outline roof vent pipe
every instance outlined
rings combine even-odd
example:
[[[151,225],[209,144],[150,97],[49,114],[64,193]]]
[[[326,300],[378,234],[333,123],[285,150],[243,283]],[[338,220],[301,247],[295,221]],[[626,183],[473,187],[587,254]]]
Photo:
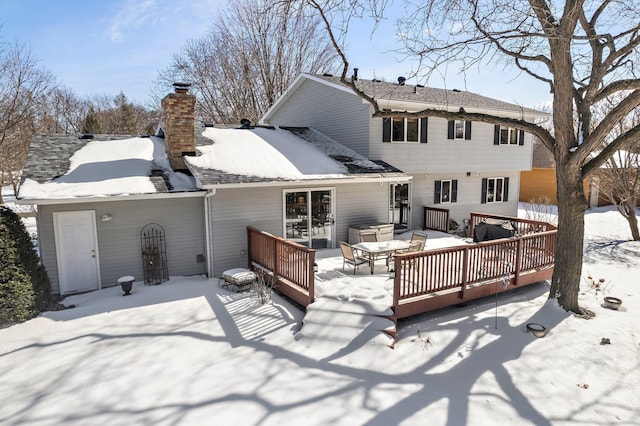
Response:
[[[406,78],[401,76],[402,77],[398,77],[398,84],[402,86],[405,84]]]
[[[353,81],[357,81],[358,79],[358,68],[353,68]]]

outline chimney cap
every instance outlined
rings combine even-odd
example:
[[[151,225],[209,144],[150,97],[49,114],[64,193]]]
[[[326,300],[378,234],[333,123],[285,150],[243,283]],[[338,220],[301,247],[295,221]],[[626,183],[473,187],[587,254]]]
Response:
[[[175,89],[176,93],[187,93],[189,88],[191,85],[191,83],[183,82],[175,82],[174,81],[173,86]]]

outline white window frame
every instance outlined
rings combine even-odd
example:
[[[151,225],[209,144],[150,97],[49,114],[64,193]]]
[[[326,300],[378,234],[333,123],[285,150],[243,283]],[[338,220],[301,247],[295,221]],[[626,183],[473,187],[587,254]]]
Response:
[[[465,120],[453,120],[454,122],[454,130],[453,128],[454,139],[465,139],[466,135],[466,124]],[[457,133],[459,123],[461,124],[462,130],[461,136],[458,136],[458,131]]]
[[[418,118],[412,118],[412,120],[415,120],[417,125],[416,140],[410,140],[412,141],[407,140],[408,126],[408,121],[407,117],[391,117],[391,133],[390,137],[392,142],[403,143],[420,143],[421,127],[421,120]],[[394,139],[394,122],[401,119],[403,120],[403,140],[398,140]]]
[[[449,204],[453,202],[451,200],[452,196],[452,189],[453,185],[451,179],[446,179],[448,180],[441,180],[440,183],[440,204]],[[444,186],[445,182],[448,183],[447,200],[444,200],[444,193],[445,195]]]
[[[518,130],[514,128],[508,127],[500,127],[500,140],[499,138],[500,145],[513,145],[518,146]],[[503,134],[506,130],[507,135],[506,140],[503,138]]]
[[[487,186],[486,203],[504,203],[504,177],[499,177],[497,178],[487,178]],[[496,189],[498,186],[498,182],[500,182],[500,193],[498,194],[497,193]],[[490,187],[493,182],[493,192],[490,192]],[[501,198],[498,200],[497,194]]]

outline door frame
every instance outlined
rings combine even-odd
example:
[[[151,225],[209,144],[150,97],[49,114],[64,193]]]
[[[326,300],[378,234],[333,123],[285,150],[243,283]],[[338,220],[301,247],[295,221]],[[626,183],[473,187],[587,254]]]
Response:
[[[391,182],[389,185],[389,207],[390,215],[389,220],[391,224],[396,224],[395,209],[395,196],[396,186],[401,185],[407,185],[407,194],[406,229],[408,230],[412,229],[412,187],[411,182],[407,181],[408,182]]]
[[[336,248],[336,187],[303,187],[301,188],[288,188],[282,189],[282,234],[285,239],[289,239],[287,232],[287,225],[286,221],[287,217],[287,202],[286,197],[287,193],[298,192],[307,192],[307,219],[308,239],[306,239],[311,247],[313,225],[312,220],[312,209],[310,209],[311,205],[311,192],[324,191],[329,191],[331,195],[330,213],[332,222],[330,240],[331,244],[329,248]]]
[[[62,239],[60,233],[60,221],[63,216],[70,214],[84,213],[89,215],[92,228],[91,235],[85,237],[91,238],[95,253],[95,269],[97,288],[89,288],[77,291],[87,291],[98,290],[102,288],[101,282],[100,263],[99,252],[98,247],[97,228],[95,210],[73,210],[69,211],[52,212],[56,254],[58,283],[60,294],[69,294],[75,292],[75,290],[64,290],[64,283],[66,278],[64,252],[62,245]]]

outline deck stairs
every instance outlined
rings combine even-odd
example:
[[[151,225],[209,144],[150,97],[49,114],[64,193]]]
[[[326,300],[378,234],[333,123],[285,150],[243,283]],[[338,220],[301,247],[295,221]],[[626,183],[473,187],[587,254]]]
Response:
[[[300,331],[296,335],[297,340],[307,340],[311,342],[321,342],[325,350],[335,353],[345,350],[349,350],[368,345],[382,345],[394,348],[395,341],[396,324],[391,307],[383,303],[365,299],[340,297],[335,295],[325,295],[317,298],[313,303],[308,306]]]

